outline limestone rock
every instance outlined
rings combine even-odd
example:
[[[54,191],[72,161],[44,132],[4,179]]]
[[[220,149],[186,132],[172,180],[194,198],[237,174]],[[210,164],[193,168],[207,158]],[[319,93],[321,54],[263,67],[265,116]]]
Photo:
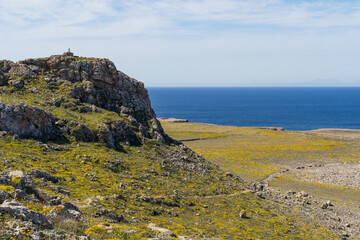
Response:
[[[24,83],[23,79],[17,79],[13,80],[10,80],[8,83],[9,85],[14,87],[18,89],[20,89],[24,87]]]
[[[0,86],[8,85],[7,84],[7,82],[8,78],[0,69]]]
[[[7,73],[10,69],[12,64],[15,64],[11,61],[5,60],[1,60],[0,63],[0,70],[4,72],[5,73]]]
[[[138,145],[142,142],[141,141],[134,131],[123,121],[118,121],[114,122],[110,122],[100,125],[97,132],[99,140],[107,144],[108,147],[114,148],[120,142],[126,142],[130,144],[131,145]]]
[[[0,130],[5,131],[10,131],[24,138],[33,138],[42,140],[46,141],[58,137],[60,133],[58,129],[55,124],[55,118],[50,114],[43,110],[39,108],[26,105],[22,104],[17,105],[13,104],[0,103]]]
[[[3,211],[9,213],[9,214],[14,216],[19,217],[25,220],[30,220],[35,224],[43,227],[48,229],[52,229],[53,228],[53,224],[47,220],[45,216],[42,214],[38,212],[32,211],[25,207],[21,204],[15,201],[5,200],[0,206],[0,211]]]
[[[49,214],[50,218],[59,219],[73,219],[79,221],[82,219],[82,214],[78,208],[74,205],[68,202],[61,204],[55,207],[51,210]]]
[[[5,191],[1,189],[0,190],[0,204],[1,204],[6,200],[10,198],[9,192],[8,194],[6,191]]]
[[[47,172],[45,171],[41,171],[37,169],[31,172],[30,173],[31,176],[35,178],[41,178],[46,181],[51,181],[53,183],[57,183],[59,181],[57,177],[53,176]]]
[[[81,58],[74,56],[71,52],[67,52],[61,55],[54,55],[46,58],[28,59],[14,63],[3,59],[0,63],[0,85],[9,84],[17,88],[24,88],[24,81],[14,76],[27,77],[28,81],[35,81],[39,74],[41,74],[41,80],[46,73],[49,76],[44,79],[50,85],[63,87],[68,96],[73,98],[78,99],[79,106],[71,106],[70,102],[66,104],[55,101],[55,106],[59,107],[61,106],[70,108],[75,111],[85,112],[90,111],[96,112],[101,112],[101,108],[121,114],[119,115],[129,117],[130,124],[128,125],[121,121],[108,123],[104,123],[107,127],[99,127],[98,133],[89,131],[88,127],[80,126],[73,132],[79,141],[94,141],[98,138],[109,146],[114,148],[121,142],[131,145],[136,145],[142,143],[147,138],[163,142],[173,142],[164,132],[151,106],[148,93],[144,86],[144,84],[136,80],[117,70],[114,63],[107,59],[85,58]],[[57,137],[53,132],[61,133],[59,128],[64,128],[62,132],[69,133],[69,129],[66,130],[64,126],[58,126],[54,127],[55,124],[44,121],[44,117],[50,119],[51,115],[37,110],[36,114],[40,120],[34,124],[32,123],[37,120],[22,113],[18,117],[12,116],[6,124],[0,120],[0,130],[8,131],[12,131],[22,137],[30,137],[47,141]],[[21,119],[29,119],[28,124],[19,130],[17,126],[25,123]],[[9,83],[6,74],[8,73],[14,75]],[[15,126],[10,126],[10,122],[13,122]],[[45,129],[51,130],[45,134]],[[0,108],[0,113],[4,110]],[[36,128],[41,128],[41,132]]]
[[[31,76],[33,72],[29,66],[25,64],[12,64],[10,69],[9,72],[15,75],[22,76]]]
[[[28,198],[28,197],[25,191],[20,189],[14,189],[14,191],[10,194],[12,195],[14,199],[19,200],[23,200]]]
[[[74,129],[73,133],[78,141],[91,142],[95,141],[96,139],[96,134],[85,125],[84,124],[80,124]]]
[[[239,217],[242,218],[246,218],[247,217],[246,212],[244,209],[240,211]]]
[[[157,235],[158,238],[171,238],[169,237],[177,238],[177,235],[175,233],[168,229],[159,227],[155,224],[154,223],[150,223],[148,226],[149,229],[156,232],[160,232]]]

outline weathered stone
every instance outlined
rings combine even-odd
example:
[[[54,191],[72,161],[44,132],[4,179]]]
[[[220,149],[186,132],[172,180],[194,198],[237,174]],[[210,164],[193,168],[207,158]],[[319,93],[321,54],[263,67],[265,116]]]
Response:
[[[24,83],[23,79],[17,79],[13,80],[10,80],[8,83],[9,85],[14,87],[18,89],[20,89],[24,87]]]
[[[22,171],[16,170],[18,171],[12,171],[8,173],[8,175],[10,178],[17,177],[23,178],[25,176],[23,171]]]
[[[242,218],[247,218],[246,212],[244,209],[240,211],[239,217]]]
[[[79,100],[79,104],[73,104],[72,102],[64,103],[56,100],[53,105],[59,107],[70,108],[75,111],[84,112],[92,111],[95,112],[101,112],[101,108],[116,112],[124,116],[128,116],[131,126],[129,126],[121,122],[107,123],[109,129],[100,129],[97,136],[110,147],[115,148],[121,143],[132,145],[140,144],[145,141],[145,138],[150,138],[160,142],[172,141],[164,132],[151,106],[147,90],[144,88],[144,84],[117,70],[113,62],[105,59],[84,58],[80,59],[67,52],[61,55],[54,55],[46,58],[32,59],[28,59],[14,63],[10,61],[3,60],[0,65],[1,69],[0,77],[6,78],[6,71],[18,76],[30,76],[36,78],[38,74],[46,74],[49,76],[45,80],[50,84],[57,86],[72,86],[70,96]],[[74,132],[78,140],[85,141],[96,141],[96,133],[92,133],[82,126]],[[11,84],[18,88],[22,88],[24,81],[11,79]],[[43,138],[36,135],[36,130],[34,134],[25,134],[35,138]],[[61,131],[64,133],[69,133],[68,128]],[[84,105],[81,103],[89,103],[91,106]],[[80,81],[83,82],[80,84],[73,84]],[[2,84],[8,84],[4,80]],[[62,129],[65,126],[57,126]],[[53,134],[47,134],[47,136],[53,136]],[[47,72],[51,70],[51,74]],[[15,132],[21,137],[23,136]]]
[[[47,172],[45,171],[41,171],[37,169],[33,171],[29,174],[35,178],[41,178],[45,180],[46,181],[51,181],[53,183],[57,183],[59,181],[57,177],[53,176]]]
[[[74,205],[68,202],[61,204],[55,207],[50,211],[49,216],[52,218],[73,219],[78,221],[82,219],[82,214],[78,208]]]
[[[12,64],[15,64],[11,61],[5,60],[1,60],[0,63],[0,70],[6,73],[10,70]]]
[[[177,235],[175,233],[168,229],[159,227],[153,223],[150,223],[148,226],[149,229],[153,231],[158,232],[157,237],[160,238],[168,238],[172,237],[173,238],[177,238]]]
[[[325,203],[321,205],[322,210],[323,209],[327,209],[328,208],[328,204],[326,203]]]
[[[8,81],[7,82],[8,78],[1,70],[0,72],[0,86],[2,86],[7,85]]]
[[[29,66],[25,64],[14,64],[12,65],[11,66],[11,67],[9,71],[9,73],[11,73],[15,75],[24,76],[30,76],[32,75],[32,71],[30,67],[29,69]]]
[[[55,124],[55,118],[50,114],[43,110],[39,108],[26,105],[22,104],[17,105],[13,104],[0,103],[0,130],[5,131],[10,131],[24,138],[32,138],[39,139],[44,141],[56,138],[59,136],[59,131]]]
[[[25,191],[20,189],[14,189],[14,190],[11,194],[14,199],[21,200],[27,199],[28,197]]]
[[[9,192],[8,194],[6,191],[5,191],[1,189],[0,190],[0,204],[1,204],[6,200],[10,198]]]
[[[3,211],[8,213],[11,215],[19,217],[25,220],[30,220],[35,224],[48,229],[52,229],[53,228],[53,224],[46,219],[46,217],[42,214],[38,212],[32,211],[25,207],[21,204],[17,202],[8,200],[5,200],[0,206],[0,211]]]
[[[86,126],[83,124],[79,124],[73,131],[73,133],[78,141],[91,142],[95,141],[96,139],[96,134]]]
[[[100,125],[98,128],[97,133],[99,140],[107,144],[108,147],[115,148],[118,143],[123,142],[127,142],[131,145],[137,145],[141,144],[141,140],[139,138],[131,128],[123,121],[118,121],[114,122],[110,122],[105,124]]]

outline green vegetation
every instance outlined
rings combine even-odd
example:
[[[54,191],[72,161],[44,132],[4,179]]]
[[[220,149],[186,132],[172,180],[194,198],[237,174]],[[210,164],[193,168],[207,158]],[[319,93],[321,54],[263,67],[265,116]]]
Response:
[[[316,135],[299,132],[264,130],[257,128],[244,128],[228,126],[221,126],[206,124],[184,123],[169,123],[163,122],[162,124],[166,132],[175,139],[196,138],[199,132],[210,135],[215,134],[220,136],[216,138],[202,139],[195,141],[184,142],[188,147],[201,154],[206,158],[219,165],[223,169],[234,172],[243,178],[249,181],[261,181],[271,174],[290,168],[319,164],[342,162],[352,162],[359,161],[360,157],[360,145],[358,141],[346,141],[335,139],[321,137]]]
[[[75,136],[65,133],[66,141],[42,143],[31,139],[20,139],[10,134],[0,137],[0,168],[3,173],[18,170],[28,173],[35,170],[45,171],[59,179],[57,183],[34,178],[36,187],[53,196],[60,196],[63,202],[70,202],[79,207],[86,221],[64,220],[54,220],[55,232],[73,233],[77,235],[89,234],[92,239],[138,239],[154,237],[158,234],[147,227],[148,223],[154,223],[160,227],[172,230],[177,236],[189,236],[196,239],[211,237],[223,239],[329,239],[334,238],[334,232],[324,228],[314,221],[309,221],[293,214],[293,209],[286,209],[259,198],[252,192],[247,190],[248,184],[236,175],[248,181],[260,181],[275,172],[302,164],[321,163],[326,155],[326,161],[353,161],[358,157],[360,145],[352,142],[344,143],[339,141],[306,135],[301,133],[265,131],[254,128],[241,128],[190,123],[184,124],[163,123],[166,133],[178,140],[198,140],[185,142],[191,149],[209,159],[212,163],[199,158],[190,150],[180,145],[173,144],[169,145],[147,139],[141,146],[132,146],[122,143],[120,151],[106,147],[104,143],[76,141]],[[77,82],[70,86],[65,80],[57,79],[56,70],[52,70],[32,77],[23,77],[26,87],[19,89],[9,86],[0,86],[0,102],[17,104],[24,103],[41,108],[61,119],[67,119],[66,126],[72,130],[71,121],[83,123],[93,129],[105,122],[122,120],[129,124],[129,119],[117,113],[101,108],[96,111],[89,111],[93,106],[70,97],[73,85],[86,87],[83,82]],[[19,200],[25,206],[31,210],[48,215],[52,210],[62,211],[55,206]],[[0,238],[10,238],[5,233],[1,235],[11,217],[1,212],[0,217]],[[0,189],[10,193],[14,191],[12,187],[0,185]],[[108,215],[123,216],[122,221],[115,222]],[[240,210],[246,210],[248,218],[239,218]],[[12,177],[13,184],[20,183],[20,177]],[[66,189],[70,194],[60,193],[59,189]],[[186,167],[192,164],[202,169]],[[87,59],[78,57],[76,61],[83,61]],[[6,73],[14,79],[19,77]],[[233,172],[234,176],[224,172]]]

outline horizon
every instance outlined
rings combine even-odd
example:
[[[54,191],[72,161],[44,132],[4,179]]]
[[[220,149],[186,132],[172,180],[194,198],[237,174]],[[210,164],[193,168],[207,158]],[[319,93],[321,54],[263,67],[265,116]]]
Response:
[[[119,0],[87,0],[70,1],[22,0],[15,1],[5,0],[0,2],[0,30],[1,58],[16,61],[28,58],[44,57],[65,52],[70,47],[75,55],[82,56],[107,58],[113,61],[119,70],[144,83],[149,87],[299,87],[307,86],[312,87],[360,87],[360,69],[357,65],[360,60],[360,1],[341,1],[271,0],[273,1],[227,0],[219,2],[212,0],[177,0],[169,1],[161,0],[141,1]]]

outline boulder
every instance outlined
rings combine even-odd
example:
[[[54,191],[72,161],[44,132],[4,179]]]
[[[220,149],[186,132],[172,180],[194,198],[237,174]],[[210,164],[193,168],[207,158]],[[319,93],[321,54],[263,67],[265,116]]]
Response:
[[[45,171],[41,171],[37,169],[38,170],[35,170],[31,172],[30,173],[31,176],[35,178],[41,178],[46,181],[51,181],[53,183],[57,183],[59,181],[57,177],[53,176],[47,172]]]
[[[157,237],[160,238],[166,238],[166,239],[171,237],[172,238],[177,238],[177,235],[175,233],[168,229],[159,227],[155,224],[154,223],[150,223],[148,226],[149,229],[153,231],[158,232]]]
[[[96,140],[96,134],[85,125],[84,124],[80,124],[73,130],[73,134],[75,135],[76,140],[81,141],[88,142],[92,142]]]
[[[55,118],[50,114],[43,110],[39,108],[26,105],[22,104],[9,104],[0,102],[0,130],[5,131],[10,131],[19,136],[25,138],[33,138],[46,141],[57,138],[61,134],[55,124]]]
[[[0,86],[2,86],[7,85],[8,81],[7,82],[8,78],[1,70],[0,72]]]
[[[24,87],[24,83],[23,79],[14,79],[16,80],[12,80],[8,81],[8,84],[11,86],[15,87],[16,89],[20,89]]]
[[[25,191],[20,189],[14,189],[14,190],[11,194],[14,199],[18,200],[22,200],[27,199],[29,198]]]
[[[247,218],[246,212],[244,209],[240,211],[239,217],[242,218]]]
[[[124,143],[127,143],[131,145],[137,145],[141,144],[141,140],[140,139],[136,134],[131,127],[130,127],[123,121],[116,121],[114,122],[110,122],[103,124],[99,126],[97,132],[97,136],[99,140],[107,144],[108,147],[112,148],[116,148],[116,144],[117,146],[120,142]]]
[[[6,191],[5,191],[1,189],[0,190],[0,204],[1,204],[6,200],[10,198],[9,192],[8,194]]]
[[[32,70],[28,65],[24,64],[12,64],[10,69],[9,72],[15,75],[22,76],[31,76],[33,71]]]
[[[82,214],[78,208],[74,205],[68,202],[67,202],[53,208],[50,212],[49,214],[50,218],[59,219],[73,219],[77,221],[80,221],[82,218]]]

